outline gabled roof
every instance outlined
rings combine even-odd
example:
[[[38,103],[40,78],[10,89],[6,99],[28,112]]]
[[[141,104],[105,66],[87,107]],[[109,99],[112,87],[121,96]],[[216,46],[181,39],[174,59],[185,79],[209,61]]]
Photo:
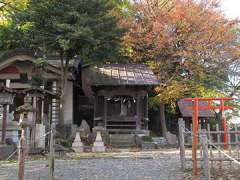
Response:
[[[94,69],[93,77],[93,81],[92,85],[95,86],[147,86],[156,85],[160,84],[153,72],[146,65],[142,64],[107,64],[105,65],[99,66],[95,66]]]
[[[34,63],[37,57],[37,55],[35,55],[33,50],[29,49],[13,49],[15,50],[10,50],[1,55],[0,56],[0,70],[1,70],[7,67],[16,62],[29,62]],[[57,74],[61,74],[60,68],[55,66],[50,63],[49,62],[46,68],[48,68],[46,69]]]

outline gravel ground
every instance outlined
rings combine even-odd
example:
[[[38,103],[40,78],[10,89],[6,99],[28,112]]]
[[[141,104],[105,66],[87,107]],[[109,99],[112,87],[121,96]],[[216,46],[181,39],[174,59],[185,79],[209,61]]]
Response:
[[[156,152],[136,153],[127,153],[119,154],[118,156],[109,158],[97,158],[74,160],[55,160],[55,170],[54,174],[57,180],[181,180],[185,179],[184,174],[180,168],[179,152],[175,151],[168,150],[163,152],[161,151]],[[43,160],[27,161],[25,167],[25,180],[48,180],[48,174],[47,161]],[[17,163],[4,163],[0,165],[0,180],[13,180],[17,179]]]

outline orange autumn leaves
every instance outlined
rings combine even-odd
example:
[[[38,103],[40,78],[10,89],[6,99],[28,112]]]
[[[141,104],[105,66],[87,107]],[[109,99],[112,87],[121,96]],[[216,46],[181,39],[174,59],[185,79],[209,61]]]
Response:
[[[135,62],[145,62],[149,63],[161,82],[158,92],[160,94],[164,94],[164,102],[168,95],[170,100],[174,99],[173,94],[179,97],[178,93],[185,94],[189,94],[189,91],[196,90],[196,86],[204,86],[202,81],[207,74],[215,72],[219,69],[224,72],[223,68],[227,68],[231,62],[239,57],[239,45],[233,43],[236,38],[236,34],[232,30],[238,22],[234,20],[231,21],[225,18],[223,14],[218,7],[218,2],[211,0],[198,1],[192,0],[141,0],[134,4],[135,12],[134,16],[128,19],[122,24],[130,29],[124,38],[125,47],[129,50],[127,56]],[[188,72],[190,77],[183,76],[183,71]]]

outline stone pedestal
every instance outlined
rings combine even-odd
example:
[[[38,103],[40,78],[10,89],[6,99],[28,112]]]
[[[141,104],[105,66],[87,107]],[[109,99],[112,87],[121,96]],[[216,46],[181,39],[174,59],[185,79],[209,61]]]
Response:
[[[77,153],[83,152],[83,143],[81,142],[80,133],[78,132],[76,132],[76,136],[74,141],[72,145],[72,149]]]
[[[103,142],[101,135],[101,131],[99,130],[97,130],[97,133],[95,142],[94,142],[92,151],[95,152],[105,152],[106,149]]]

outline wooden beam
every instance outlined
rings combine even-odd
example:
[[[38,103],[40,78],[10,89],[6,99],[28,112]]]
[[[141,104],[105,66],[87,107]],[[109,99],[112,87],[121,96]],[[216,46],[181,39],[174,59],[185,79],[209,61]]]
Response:
[[[216,101],[220,100],[218,101],[223,100],[232,100],[235,98],[227,97],[224,97],[220,98],[185,98],[182,100],[187,101],[193,101],[197,99],[199,101],[208,101],[211,100]]]
[[[231,109],[235,108],[232,106],[200,106],[199,105],[198,110],[213,110],[220,109],[218,110]],[[194,110],[194,107],[190,106],[187,106],[186,109],[189,110]]]

